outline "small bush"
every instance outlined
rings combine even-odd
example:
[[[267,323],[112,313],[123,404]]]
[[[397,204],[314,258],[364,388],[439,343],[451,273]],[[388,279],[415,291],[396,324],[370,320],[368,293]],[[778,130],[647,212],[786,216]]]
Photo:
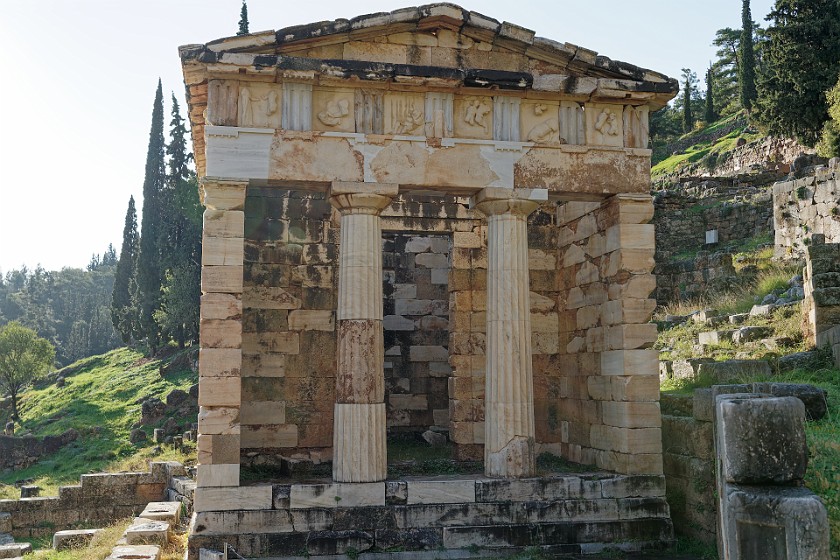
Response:
[[[796,192],[798,200],[805,200],[807,196],[807,191],[806,187],[802,186],[801,186],[799,187],[798,187]]]

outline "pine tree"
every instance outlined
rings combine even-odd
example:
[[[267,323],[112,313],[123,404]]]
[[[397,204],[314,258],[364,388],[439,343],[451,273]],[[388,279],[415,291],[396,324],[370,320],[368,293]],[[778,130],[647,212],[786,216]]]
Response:
[[[717,114],[715,110],[714,91],[714,78],[713,69],[711,63],[706,73],[706,86],[705,109],[705,119],[707,124],[714,122],[717,118]]]
[[[683,131],[686,132],[693,130],[695,120],[692,109],[692,102],[694,85],[697,81],[696,74],[686,67],[682,69],[684,83],[683,92],[683,113],[682,117]]]
[[[840,73],[840,0],[776,0],[775,6],[768,16],[772,24],[767,31],[768,38],[763,61],[766,68],[758,77],[758,96],[755,108],[757,121],[765,126],[770,134],[795,137],[804,144],[812,146],[817,142],[824,124],[828,119],[828,107],[826,93],[836,82]]]
[[[757,96],[755,80],[755,59],[753,39],[753,22],[750,7],[750,0],[742,0],[742,26],[739,49],[740,53],[739,86],[740,98],[741,104],[747,112],[750,112]]]
[[[114,327],[120,335],[124,343],[129,344],[136,336],[137,309],[133,305],[133,295],[136,291],[136,267],[140,241],[137,229],[137,219],[134,199],[132,195],[129,200],[128,209],[126,213],[122,245],[115,275],[111,306],[111,319]]]
[[[136,275],[137,279],[139,311],[139,326],[141,337],[146,340],[152,353],[156,352],[159,342],[159,332],[153,315],[159,306],[163,273],[161,262],[162,212],[167,208],[162,199],[166,183],[164,151],[162,84],[159,79],[154,102],[143,190],[144,199],[142,212],[140,246]]]
[[[244,35],[249,34],[249,29],[248,12],[247,5],[245,0],[243,0],[240,15],[240,19],[238,23],[239,28],[237,34],[238,35]]]

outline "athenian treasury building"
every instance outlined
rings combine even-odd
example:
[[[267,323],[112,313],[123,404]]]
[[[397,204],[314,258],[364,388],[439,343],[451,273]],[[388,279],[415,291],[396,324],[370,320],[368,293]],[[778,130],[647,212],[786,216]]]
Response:
[[[654,306],[652,199],[649,194],[648,116],[678,91],[674,80],[579,47],[533,36],[532,31],[445,3],[233,37],[180,48],[204,212],[202,269],[198,479],[189,554],[229,544],[248,557],[372,550],[547,545],[575,551],[609,542],[658,542],[672,537],[664,495],[655,325],[648,322]],[[451,448],[453,460],[482,462],[473,475],[425,479],[388,476],[388,440],[431,431]],[[545,453],[593,467],[589,476],[538,472],[535,458]],[[253,473],[291,473],[309,465],[331,465],[331,475],[314,481]]]

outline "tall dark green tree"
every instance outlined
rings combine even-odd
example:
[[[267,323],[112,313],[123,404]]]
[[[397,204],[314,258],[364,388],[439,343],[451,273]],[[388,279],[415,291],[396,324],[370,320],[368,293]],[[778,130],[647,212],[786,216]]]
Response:
[[[122,246],[116,268],[111,304],[111,317],[112,323],[126,345],[137,338],[137,310],[134,306],[134,296],[137,290],[136,283],[136,271],[137,261],[140,245],[140,240],[137,228],[137,218],[134,198],[131,196],[128,205],[123,233]]]
[[[772,134],[795,137],[802,143],[812,147],[817,141],[824,124],[828,119],[828,105],[825,94],[835,83],[840,73],[840,0],[776,0],[774,8],[767,17],[771,24],[767,31],[768,42],[765,48],[765,69],[759,76],[755,118]]]
[[[696,74],[687,68],[682,68],[683,83],[682,118],[683,131],[688,132],[692,130],[694,126],[695,119],[692,108],[692,101],[696,87],[697,79]]]
[[[757,96],[755,79],[756,81],[756,76],[755,69],[756,63],[754,51],[753,34],[753,22],[750,7],[750,0],[742,0],[742,25],[739,50],[740,51],[739,88],[740,100],[742,106],[749,114]]]
[[[715,109],[714,92],[714,75],[712,66],[707,69],[705,80],[706,84],[705,109],[705,113],[704,116],[707,123],[710,123],[716,120],[718,116]]]
[[[165,209],[163,198],[166,181],[163,104],[162,97],[162,85],[159,79],[154,101],[145,172],[141,226],[140,249],[137,264],[137,278],[139,313],[139,328],[141,337],[145,339],[153,353],[157,350],[160,339],[158,327],[153,315],[159,306],[163,272],[161,258],[162,217]]]
[[[248,12],[247,5],[245,0],[243,0],[241,9],[240,14],[240,19],[238,23],[238,30],[237,35],[244,35],[249,33],[249,29]]]

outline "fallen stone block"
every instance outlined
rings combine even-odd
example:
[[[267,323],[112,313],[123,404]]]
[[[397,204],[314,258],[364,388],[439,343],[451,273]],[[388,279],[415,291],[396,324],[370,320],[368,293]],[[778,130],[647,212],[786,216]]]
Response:
[[[707,323],[710,319],[718,317],[719,315],[718,311],[710,308],[698,311],[691,316],[693,321],[700,323]]]
[[[180,517],[182,506],[181,502],[150,502],[139,516],[141,518],[157,521],[166,521],[172,525],[176,525],[180,521]]]
[[[160,560],[161,553],[160,547],[152,545],[118,545],[112,549],[112,553],[104,560]]]
[[[767,394],[779,397],[790,396],[795,397],[802,401],[805,406],[806,419],[811,420],[819,420],[823,418],[827,412],[827,393],[823,390],[808,384],[776,383],[753,383],[753,392]]]
[[[170,524],[164,521],[155,521],[136,517],[132,524],[126,531],[124,536],[128,545],[151,544],[156,544],[165,545],[169,542]]]
[[[799,368],[806,368],[810,366],[819,359],[819,353],[815,351],[807,351],[803,352],[798,352],[779,357],[778,360],[779,371],[788,371]]]
[[[702,332],[698,334],[698,344],[703,346],[719,344],[725,342],[732,341],[734,331],[730,330],[722,330],[720,331],[712,331]]]
[[[720,397],[716,399],[719,447],[717,451],[720,458],[721,476],[726,482],[738,484],[777,484],[802,480],[807,469],[808,455],[804,429],[805,407],[799,399],[792,397],[761,397],[751,395],[740,398],[736,396]]]
[[[771,334],[771,329],[768,327],[746,326],[735,330],[732,334],[732,341],[736,344],[743,344],[743,343],[761,339]]]
[[[33,551],[30,543],[13,543],[11,544],[0,545],[0,558],[6,559],[7,558],[16,558],[21,557],[26,554],[31,554]]]
[[[754,305],[751,309],[749,313],[749,317],[764,316],[769,315],[778,307],[774,304],[766,304],[764,305]]]
[[[739,314],[734,314],[729,316],[729,322],[732,324],[740,324],[746,321],[750,317],[749,313],[741,313]]]
[[[52,542],[52,548],[56,550],[60,550],[85,547],[89,545],[94,536],[102,530],[100,529],[83,529],[81,530],[65,530],[56,532],[53,537]]]

